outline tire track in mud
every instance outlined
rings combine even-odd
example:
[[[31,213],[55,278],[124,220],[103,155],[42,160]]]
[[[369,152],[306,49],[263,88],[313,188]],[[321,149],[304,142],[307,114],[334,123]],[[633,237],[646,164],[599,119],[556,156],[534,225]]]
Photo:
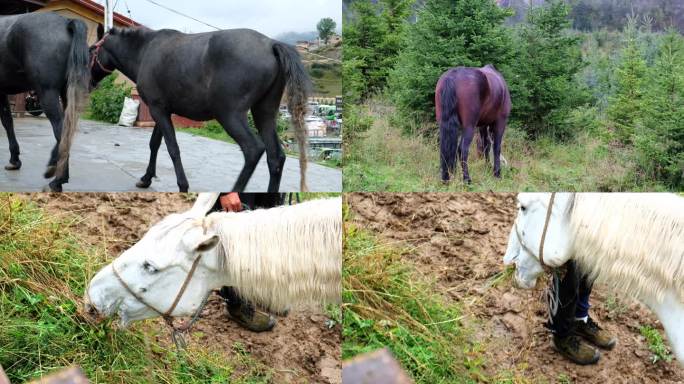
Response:
[[[684,383],[684,370],[678,366],[676,361],[651,364],[647,343],[639,332],[639,327],[646,324],[656,326],[662,333],[662,328],[654,315],[642,305],[630,299],[616,297],[605,286],[596,286],[592,295],[592,316],[605,328],[617,335],[618,344],[613,351],[602,351],[602,357],[598,365],[581,367],[567,361],[552,349],[550,334],[543,325],[547,317],[545,303],[541,296],[547,281],[539,281],[537,289],[530,291],[515,289],[509,279],[497,280],[504,268],[502,261],[511,227],[516,214],[515,194],[473,193],[445,194],[441,193],[409,194],[388,194],[355,193],[346,195],[352,214],[351,220],[377,234],[385,242],[409,247],[413,250],[402,256],[417,266],[418,270],[428,278],[435,278],[443,296],[461,304],[465,323],[472,335],[473,342],[479,344],[484,359],[483,372],[489,376],[522,378],[527,382],[558,382],[569,378],[572,382],[593,383]]]

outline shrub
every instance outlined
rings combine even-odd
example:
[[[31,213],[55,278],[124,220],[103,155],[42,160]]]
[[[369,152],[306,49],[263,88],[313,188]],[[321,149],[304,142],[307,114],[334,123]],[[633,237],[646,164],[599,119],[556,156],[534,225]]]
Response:
[[[96,90],[91,93],[89,110],[90,112],[90,117],[96,120],[112,123],[117,123],[119,119],[122,110],[125,97],[130,97],[132,88],[124,84],[119,84],[115,82],[117,75],[113,74],[103,79]]]

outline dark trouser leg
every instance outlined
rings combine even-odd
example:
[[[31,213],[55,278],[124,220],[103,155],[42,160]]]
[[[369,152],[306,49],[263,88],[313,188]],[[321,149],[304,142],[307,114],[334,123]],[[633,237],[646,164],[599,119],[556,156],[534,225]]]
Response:
[[[567,270],[564,276],[560,281],[558,285],[558,292],[556,313],[551,313],[551,320],[547,323],[547,327],[557,336],[562,338],[572,333],[573,329],[576,310],[579,293],[580,277],[578,273],[577,268],[574,262],[570,261],[566,266]]]
[[[575,314],[575,318],[583,318],[589,316],[589,310],[591,306],[589,301],[593,286],[593,283],[588,280],[587,276],[581,276],[578,289],[578,297]]]

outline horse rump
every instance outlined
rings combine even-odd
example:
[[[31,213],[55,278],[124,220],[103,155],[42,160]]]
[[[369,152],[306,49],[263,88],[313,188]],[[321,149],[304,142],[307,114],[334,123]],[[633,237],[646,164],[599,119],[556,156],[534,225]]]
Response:
[[[306,181],[307,159],[307,139],[308,133],[304,122],[307,109],[308,96],[311,88],[311,84],[305,68],[298,53],[294,47],[277,41],[273,46],[274,52],[278,60],[281,71],[286,77],[287,81],[287,102],[288,108],[291,114],[299,149],[300,177],[300,187],[301,191],[307,191]]]

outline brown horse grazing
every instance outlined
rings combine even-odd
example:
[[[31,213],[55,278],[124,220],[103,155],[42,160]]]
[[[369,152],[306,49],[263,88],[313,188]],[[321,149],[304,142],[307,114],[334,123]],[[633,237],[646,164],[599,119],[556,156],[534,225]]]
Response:
[[[467,165],[469,148],[475,133],[475,127],[479,128],[481,141],[478,148],[489,162],[489,151],[493,137],[494,171],[495,177],[500,178],[501,147],[506,126],[511,109],[511,100],[507,85],[502,75],[491,64],[481,68],[458,67],[450,69],[441,76],[437,84],[435,97],[436,117],[440,127],[441,178],[447,184],[455,170],[455,159],[457,151],[463,172],[463,178],[466,183],[471,183]]]

